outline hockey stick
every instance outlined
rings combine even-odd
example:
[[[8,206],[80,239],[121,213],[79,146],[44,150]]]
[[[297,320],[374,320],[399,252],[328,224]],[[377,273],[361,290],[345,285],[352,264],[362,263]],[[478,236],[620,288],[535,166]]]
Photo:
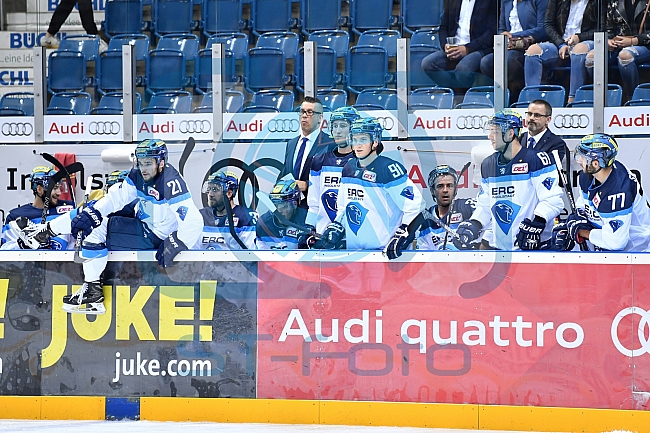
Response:
[[[70,175],[74,171],[71,171],[52,155],[45,152],[40,154],[44,159],[56,167],[58,171],[63,171],[66,175],[66,179],[68,182],[69,189],[72,200],[76,207],[76,203],[74,193],[74,187],[72,183]]]
[[[80,230],[77,234],[75,244],[75,251],[73,259],[75,263],[84,263],[90,260],[85,258],[81,257],[80,253],[82,241],[82,233]],[[86,187],[84,197],[84,201],[82,207],[80,211],[87,207],[88,202],[90,193],[91,193],[92,187],[91,187],[93,179],[92,176],[89,176],[86,183]]]
[[[556,149],[551,152],[553,156],[558,174],[564,190],[568,198],[570,207],[572,213],[577,213],[577,210],[573,193],[565,175],[562,170],[562,166],[561,161],[558,150]],[[589,251],[589,247],[584,239],[583,241],[579,243],[580,249],[582,251]]]
[[[234,225],[234,220],[230,201],[226,193],[222,194],[224,203],[229,225],[229,231],[231,235],[239,245],[242,249],[247,250],[248,248],[237,234]]]
[[[61,182],[65,178],[70,179],[69,174],[83,170],[83,166],[80,162],[76,162],[69,165],[62,170],[60,170],[49,179],[48,184],[43,201],[44,204],[42,213],[41,224],[46,224],[47,214],[49,209],[50,199],[51,193],[57,183]]]
[[[178,170],[182,177],[184,174],[184,169],[185,165],[191,154],[195,146],[195,141],[193,137],[189,137],[184,148],[180,158],[179,163]]]
[[[281,224],[295,228],[303,232],[310,233],[314,230],[312,228],[293,222],[285,218],[277,209],[268,195],[261,191],[257,191],[256,195],[258,199],[264,206],[268,208],[271,212],[278,220]]]

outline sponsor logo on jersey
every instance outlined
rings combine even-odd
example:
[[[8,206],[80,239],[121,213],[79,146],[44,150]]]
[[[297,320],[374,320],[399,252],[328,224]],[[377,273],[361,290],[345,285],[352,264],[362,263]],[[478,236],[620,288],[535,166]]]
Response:
[[[376,173],[368,171],[364,171],[363,175],[362,176],[363,179],[366,180],[370,182],[375,182],[376,180]]]
[[[503,233],[508,234],[513,223],[517,215],[521,208],[521,206],[506,200],[502,201],[499,201],[494,204],[492,208],[492,212],[499,227],[503,232]]]
[[[517,164],[513,164],[512,167],[512,173],[528,173],[528,164],[526,163],[519,163]]]
[[[349,203],[346,207],[346,216],[348,221],[348,225],[355,235],[357,235],[359,230],[365,219],[368,210],[364,208],[364,207],[357,203]]]
[[[609,225],[612,227],[613,231],[614,232],[615,232],[624,224],[623,221],[616,219],[618,220],[615,220],[609,221]]]
[[[159,193],[156,189],[151,186],[149,186],[147,191],[148,195],[152,196],[158,200],[159,200]]]
[[[408,186],[401,191],[400,195],[410,200],[412,200],[414,199],[414,195],[413,188],[410,186]]]
[[[299,236],[299,230],[295,228],[287,228],[286,231],[286,236],[296,238]]]
[[[61,206],[57,206],[56,210],[58,214],[62,214],[71,211],[73,208],[73,206],[69,205],[65,205]]]
[[[323,206],[330,220],[332,221],[335,219],[337,211],[337,198],[338,192],[335,190],[329,189],[322,194],[321,199]]]
[[[451,215],[450,220],[450,224],[458,223],[462,221],[463,218],[461,213],[455,213]]]
[[[327,187],[337,187],[340,185],[341,179],[339,176],[325,176],[324,179],[324,186]]]
[[[592,201],[596,207],[597,208],[598,208],[601,201],[599,192],[596,194],[595,194],[592,200]]]
[[[356,200],[358,201],[363,200],[364,196],[364,191],[361,189],[352,188],[348,187],[347,191],[349,200]]]
[[[548,177],[541,183],[550,191],[554,183],[555,179],[550,177]]]
[[[204,244],[224,244],[226,239],[222,236],[203,236],[201,242]],[[213,246],[212,248],[208,245],[207,249],[216,249],[218,249]]]
[[[491,191],[491,195],[495,198],[510,198],[514,196],[515,194],[515,187],[512,185],[508,186],[505,186],[493,187]]]
[[[179,215],[179,216],[183,222],[188,212],[188,208],[185,206],[180,206],[176,211]]]

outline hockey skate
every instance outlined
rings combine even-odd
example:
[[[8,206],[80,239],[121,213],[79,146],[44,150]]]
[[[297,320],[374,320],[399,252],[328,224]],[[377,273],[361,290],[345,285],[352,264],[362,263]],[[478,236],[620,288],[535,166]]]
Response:
[[[92,282],[85,282],[78,291],[71,295],[64,296],[63,301],[63,310],[70,313],[93,314],[96,315],[105,313],[103,289],[98,281],[94,281]]]
[[[10,227],[17,232],[19,237],[27,247],[31,249],[48,248],[50,244],[50,238],[56,235],[49,229],[49,224],[36,224],[27,218],[25,217],[20,217],[9,223]]]

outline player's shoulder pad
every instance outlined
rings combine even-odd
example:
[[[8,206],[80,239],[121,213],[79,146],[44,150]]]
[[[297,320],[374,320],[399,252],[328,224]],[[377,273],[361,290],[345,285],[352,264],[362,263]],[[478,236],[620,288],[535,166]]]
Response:
[[[390,183],[396,180],[401,179],[407,176],[406,168],[401,163],[390,158],[379,155],[372,165],[377,175],[376,182],[384,184]]]
[[[190,196],[189,191],[184,180],[178,171],[171,165],[167,164],[160,176],[163,182],[161,186],[163,191],[163,195],[166,200],[177,200],[191,197]],[[158,179],[155,184],[159,184]]]
[[[495,176],[497,172],[497,168],[498,154],[499,153],[495,152],[486,157],[481,163],[481,177],[486,178]]]
[[[579,173],[578,178],[578,185],[581,191],[586,193],[591,185],[593,180],[593,176],[589,174],[586,174],[582,169]]]
[[[601,204],[598,207],[599,212],[612,212],[631,208],[638,192],[638,184],[635,176],[631,175],[621,163],[615,162],[609,177],[602,185],[599,192]]]
[[[233,216],[238,218],[239,220],[237,225],[240,227],[253,225],[251,223],[252,218],[250,214],[255,212],[253,210],[240,205],[236,205],[233,209]]]
[[[454,206],[454,208],[464,216],[464,217],[469,218],[474,211],[476,207],[476,200],[472,198],[468,198],[466,199],[456,199]]]
[[[357,166],[357,162],[358,162],[356,158],[351,158],[346,164],[343,168],[342,173],[342,177],[355,177],[355,173],[358,168]]]
[[[199,211],[201,215],[203,218],[203,222],[205,226],[215,226],[215,220],[212,208],[208,206],[205,207],[200,209]]]
[[[548,153],[543,151],[538,151],[534,149],[526,148],[522,148],[520,151],[512,161],[512,165],[519,163],[526,163],[528,166],[528,172],[532,172],[543,169],[549,167],[553,164],[552,160]]]

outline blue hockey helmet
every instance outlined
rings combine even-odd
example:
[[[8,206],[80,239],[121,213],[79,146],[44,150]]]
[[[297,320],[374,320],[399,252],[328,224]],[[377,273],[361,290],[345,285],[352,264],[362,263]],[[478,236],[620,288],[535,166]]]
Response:
[[[43,188],[47,189],[50,178],[57,172],[53,169],[45,166],[36,166],[32,171],[29,178],[31,189],[36,194],[38,184],[44,187]]]
[[[365,118],[360,118],[353,122],[350,128],[350,137],[348,141],[351,143],[352,142],[351,138],[353,135],[360,134],[364,133],[370,135],[372,142],[378,142],[379,144],[376,150],[377,155],[381,153],[383,149],[383,145],[381,142],[381,138],[383,130],[382,126],[375,118],[371,117]]]
[[[286,202],[294,202],[297,204],[300,200],[301,192],[296,181],[294,180],[283,179],[277,182],[272,189],[269,195],[272,202],[276,204]]]
[[[128,176],[130,170],[115,170],[109,174],[108,178],[106,182],[106,189],[110,188],[114,184],[123,182]]]
[[[166,144],[163,140],[157,139],[146,139],[139,143],[135,150],[135,155],[136,159],[145,158],[155,158],[158,165],[162,161],[166,163],[167,162],[168,152]]]
[[[340,107],[333,111],[330,117],[330,132],[332,129],[334,121],[347,121],[351,126],[356,120],[360,119],[360,115],[358,111],[354,107],[344,106],[345,107]]]
[[[221,186],[223,191],[232,191],[232,197],[234,198],[237,192],[239,184],[239,180],[236,174],[230,171],[223,171],[223,170],[212,174],[209,176],[205,184],[204,192],[206,192],[210,184],[216,184]]]
[[[585,158],[588,163],[597,159],[601,168],[610,167],[613,163],[618,152],[618,145],[613,137],[607,134],[599,133],[590,134],[582,138],[579,144],[576,146],[574,156],[576,160],[581,156]]]
[[[523,126],[523,121],[521,115],[517,111],[510,109],[505,109],[497,112],[489,118],[486,126],[489,130],[490,125],[495,125],[501,127],[501,132],[505,135],[506,131],[512,129],[517,137],[518,137]]]
[[[439,165],[430,172],[428,176],[428,188],[434,188],[435,182],[437,178],[441,176],[448,175],[452,176],[454,180],[454,184],[458,186],[458,174],[456,170],[448,165],[444,164],[445,165]]]

